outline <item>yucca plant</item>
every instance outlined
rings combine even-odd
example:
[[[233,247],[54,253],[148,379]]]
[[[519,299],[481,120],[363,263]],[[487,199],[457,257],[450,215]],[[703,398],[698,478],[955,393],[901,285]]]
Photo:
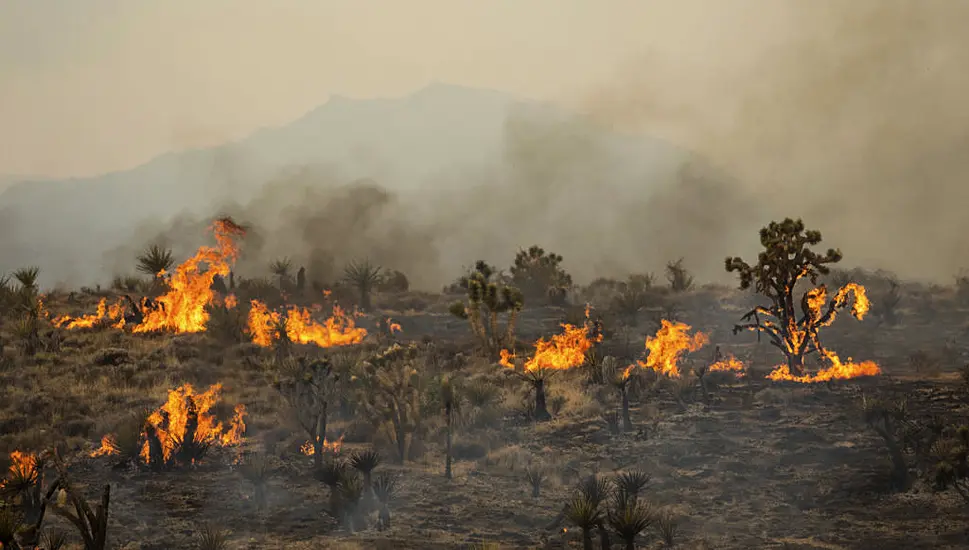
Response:
[[[587,495],[580,492],[572,497],[568,503],[565,512],[566,518],[574,525],[582,531],[583,543],[584,550],[593,550],[592,531],[595,528],[601,523],[603,516],[600,503],[596,502]]]
[[[338,518],[342,507],[341,496],[339,489],[340,483],[350,475],[348,464],[343,460],[331,456],[323,460],[321,464],[315,471],[315,475],[317,479],[327,485],[329,489],[329,510],[331,515]]]
[[[665,547],[670,548],[674,547],[678,530],[678,524],[675,516],[668,510],[664,510],[655,516],[656,526]]]
[[[262,510],[266,507],[267,493],[267,485],[272,472],[270,463],[268,457],[264,455],[252,456],[244,463],[240,469],[242,476],[253,485],[254,491],[254,501],[258,509]]]
[[[137,263],[136,270],[153,278],[158,278],[162,272],[168,272],[174,264],[174,257],[171,249],[162,246],[157,244],[152,244],[145,249],[141,254],[137,256]]]
[[[287,290],[291,276],[292,260],[285,257],[273,261],[270,265],[270,271],[278,278],[280,290]]]
[[[371,297],[373,289],[382,282],[382,267],[373,265],[367,260],[361,261],[354,261],[348,264],[344,269],[344,282],[355,289],[359,292],[360,302],[360,309],[368,312],[371,308]]]
[[[20,284],[25,289],[30,289],[36,291],[37,289],[37,281],[40,269],[35,266],[31,266],[18,269],[13,272],[13,276]]]
[[[624,492],[632,498],[638,498],[643,489],[645,489],[651,479],[650,474],[637,470],[633,470],[619,473],[616,478],[616,484],[620,491]]]
[[[608,523],[616,532],[625,544],[625,550],[635,550],[635,541],[637,536],[648,528],[653,523],[653,514],[649,505],[620,489],[616,494],[612,508],[608,512]]]
[[[372,449],[356,452],[350,457],[349,464],[363,476],[363,491],[365,497],[369,497],[372,493],[372,474],[374,470],[381,462],[381,458],[378,452]]]
[[[341,507],[339,513],[344,525],[350,532],[354,532],[359,529],[365,527],[361,503],[363,495],[364,486],[360,477],[352,473],[348,473],[340,481],[337,488],[339,492]]]
[[[615,357],[609,356],[602,359],[602,371],[603,375],[618,392],[620,397],[622,420],[622,431],[627,432],[632,431],[632,423],[629,404],[629,386],[632,380],[633,367],[620,368]]]
[[[61,550],[67,545],[68,539],[66,533],[60,530],[49,530],[44,532],[42,537],[43,547],[44,550]]]
[[[209,524],[204,524],[196,531],[197,546],[198,550],[226,550],[228,547],[228,531]]]
[[[529,465],[525,469],[525,478],[531,488],[531,494],[533,498],[538,498],[540,495],[542,486],[548,478],[548,475],[546,470],[540,466]]]
[[[391,523],[390,504],[397,492],[399,487],[397,478],[385,473],[376,477],[373,482],[373,490],[380,507],[378,518],[378,528],[382,530],[390,527]]]
[[[11,506],[0,503],[0,548],[4,549],[9,548],[17,548],[15,538],[22,525],[23,514]]]

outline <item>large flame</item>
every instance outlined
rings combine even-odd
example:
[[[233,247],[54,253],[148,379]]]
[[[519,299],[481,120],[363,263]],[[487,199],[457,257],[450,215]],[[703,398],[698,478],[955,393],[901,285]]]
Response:
[[[283,326],[290,341],[301,344],[315,344],[321,347],[330,347],[350,345],[360,343],[367,335],[366,329],[357,326],[354,318],[337,305],[333,306],[332,315],[321,323],[313,320],[309,309],[292,306],[285,312],[285,318],[280,312],[272,311],[261,301],[252,300],[248,318],[248,329],[253,342],[261,347],[270,347],[277,338],[276,331]]]
[[[638,361],[639,365],[644,368],[651,369],[661,374],[676,378],[680,376],[678,361],[684,353],[697,351],[709,342],[707,335],[701,332],[690,335],[691,326],[680,322],[673,322],[663,319],[660,328],[654,336],[647,336],[645,346],[649,353],[645,361]]]
[[[120,300],[108,307],[106,298],[102,298],[99,302],[95,313],[78,317],[74,317],[66,315],[60,316],[52,320],[55,327],[70,329],[69,330],[93,327],[102,323],[113,321],[112,327],[119,328],[124,327],[124,305],[122,300]]]
[[[10,453],[10,465],[7,476],[12,479],[31,480],[35,479],[39,473],[38,468],[38,459],[36,454],[15,450]],[[6,479],[0,478],[0,488],[6,484]]]
[[[814,383],[881,374],[881,370],[875,362],[869,360],[855,364],[850,357],[844,363],[835,352],[827,349],[820,349],[820,354],[832,364],[816,373],[799,376],[792,374],[788,365],[778,365],[766,378],[776,381],[792,381],[802,383]],[[838,308],[846,303],[849,294],[855,295],[850,314],[861,321],[870,309],[870,302],[865,287],[856,283],[849,283],[839,289],[832,301],[835,306],[825,319],[823,309],[828,302],[828,295],[826,287],[822,286],[812,289],[806,294],[805,301],[808,315],[815,321],[816,328],[827,326],[834,322]],[[790,352],[799,348],[800,344],[810,336],[806,331],[797,327],[796,320],[792,319],[788,321],[788,337],[784,341]]]
[[[226,428],[210,411],[221,397],[222,384],[215,384],[203,393],[197,393],[189,383],[170,391],[166,403],[149,415],[142,436],[146,439],[142,444],[140,456],[148,464],[150,460],[150,445],[147,439],[147,428],[150,426],[161,444],[163,459],[168,461],[180,441],[184,440],[188,426],[190,410],[194,407],[197,418],[197,425],[194,436],[195,441],[219,445],[224,447],[239,444],[246,429],[245,418],[247,409],[241,404],[235,405],[233,417]],[[89,454],[93,457],[118,454],[119,450],[113,433],[103,436],[99,448]]]
[[[541,338],[534,345],[535,350],[532,356],[524,364],[525,373],[538,373],[548,370],[566,370],[582,365],[585,361],[587,351],[596,343],[602,340],[602,334],[590,335],[591,325],[587,323],[580,327],[569,324],[562,324],[562,333],[553,336],[548,340]],[[515,368],[514,359],[515,355],[507,350],[501,350],[499,363],[506,367]]]
[[[228,276],[232,264],[237,258],[239,251],[233,239],[244,236],[245,230],[228,219],[220,219],[213,223],[212,228],[218,247],[203,246],[199,248],[195,255],[178,267],[168,280],[168,292],[157,299],[158,306],[146,312],[141,323],[133,328],[135,333],[167,330],[179,333],[191,333],[204,331],[209,317],[206,307],[214,300],[213,281],[216,276]]]

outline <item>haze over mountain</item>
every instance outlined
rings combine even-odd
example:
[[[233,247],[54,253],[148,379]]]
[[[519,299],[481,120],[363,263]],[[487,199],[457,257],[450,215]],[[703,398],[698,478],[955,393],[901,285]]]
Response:
[[[240,270],[262,275],[271,259],[284,256],[315,267],[321,278],[329,278],[343,261],[366,257],[409,274],[418,287],[438,288],[479,257],[507,266],[516,249],[537,243],[566,256],[568,266],[581,279],[657,267],[683,253],[676,246],[712,241],[704,233],[724,203],[698,202],[690,193],[709,193],[726,181],[689,152],[656,139],[616,133],[550,105],[520,100],[505,93],[434,83],[402,98],[358,100],[337,96],[289,125],[259,130],[246,139],[217,147],[169,153],[131,170],[85,179],[23,182],[0,193],[0,216],[31,221],[12,225],[19,234],[5,240],[2,270],[26,264],[41,266],[45,283],[88,283],[131,272],[135,256],[148,242],[170,242],[183,257],[206,238],[205,223],[219,212],[230,212],[254,226],[254,236]],[[682,214],[700,208],[691,227],[663,234],[670,207]],[[689,258],[692,267],[711,272],[720,267],[716,254],[706,258]],[[648,234],[657,238],[642,244]]]

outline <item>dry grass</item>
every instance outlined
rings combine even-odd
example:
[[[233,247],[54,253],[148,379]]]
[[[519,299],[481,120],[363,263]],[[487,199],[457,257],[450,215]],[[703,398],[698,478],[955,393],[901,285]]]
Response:
[[[132,335],[108,328],[64,332],[60,350],[25,357],[12,348],[9,325],[2,325],[0,340],[6,343],[0,378],[0,453],[62,445],[73,458],[71,471],[84,486],[112,482],[111,544],[128,549],[190,547],[199,524],[209,523],[229,528],[230,548],[542,548],[581,547],[580,536],[552,525],[580,476],[638,468],[653,476],[645,497],[678,518],[678,547],[745,548],[956,548],[963,544],[961,501],[926,490],[892,494],[888,489],[889,464],[881,442],[858,418],[860,394],[906,395],[914,411],[942,407],[951,415],[965,415],[965,392],[956,374],[966,353],[962,311],[952,292],[933,291],[931,309],[919,304],[918,293],[906,294],[898,326],[840,321],[828,331],[828,344],[845,356],[879,361],[887,373],[878,379],[809,386],[771,384],[762,377],[779,358],[751,335],[730,336],[729,329],[746,298],[720,289],[702,289],[682,295],[680,317],[753,367],[750,379],[720,384],[708,405],[695,396],[680,404],[671,385],[643,384],[630,399],[635,431],[621,436],[611,434],[604,416],[615,409],[617,396],[607,387],[588,386],[581,372],[564,372],[551,379],[548,396],[553,421],[531,424],[520,413],[528,398],[523,382],[471,353],[467,325],[446,315],[447,298],[400,294],[374,301],[404,327],[397,340],[433,340],[435,349],[422,359],[429,371],[496,388],[496,397],[479,408],[464,401],[454,429],[454,480],[444,480],[443,416],[428,409],[420,448],[404,465],[393,465],[393,447],[382,430],[368,438],[363,414],[332,413],[328,435],[347,434],[342,453],[375,445],[385,459],[377,470],[400,476],[400,491],[392,502],[393,526],[350,533],[326,513],[328,490],[311,475],[312,460],[298,451],[306,436],[286,422],[286,407],[264,365],[271,352],[248,344],[222,344],[209,335]],[[111,459],[86,456],[102,437],[135,412],[160,406],[169,390],[187,382],[200,387],[223,383],[223,415],[242,402],[250,412],[243,452],[268,454],[271,465],[264,511],[251,503],[252,486],[233,464],[235,450],[216,451],[209,460],[190,470],[157,473],[113,468]],[[552,307],[523,311],[518,337],[525,341],[553,332],[567,311]],[[80,294],[75,305],[59,294],[47,300],[53,313],[91,311],[98,297]],[[651,322],[647,311],[630,330],[636,341],[631,353],[639,353]],[[547,475],[536,498],[527,477],[539,468]],[[661,544],[655,529],[640,541],[644,547]]]

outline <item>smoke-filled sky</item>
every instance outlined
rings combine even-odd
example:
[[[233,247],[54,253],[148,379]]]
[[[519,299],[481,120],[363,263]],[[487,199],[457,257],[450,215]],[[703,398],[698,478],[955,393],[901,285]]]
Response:
[[[576,0],[430,1],[88,0],[84,2],[9,0],[0,3],[0,174],[76,176],[127,168],[172,149],[215,144],[247,135],[259,127],[285,124],[337,93],[359,98],[402,95],[434,80],[507,91],[520,96],[549,100],[580,111],[609,126],[653,134],[692,150],[733,176],[737,196],[757,196],[766,219],[735,220],[722,191],[712,198],[697,190],[674,191],[636,220],[637,230],[647,223],[649,238],[673,241],[664,253],[723,255],[750,251],[752,242],[734,245],[723,236],[783,216],[802,216],[854,263],[892,269],[905,276],[945,279],[969,262],[968,222],[963,209],[969,198],[969,37],[960,27],[969,19],[969,3],[953,0],[698,0],[585,2]],[[569,252],[582,260],[584,250],[599,249],[622,224],[612,221]],[[691,228],[677,229],[686,208],[699,213]],[[534,205],[550,203],[536,192]]]

